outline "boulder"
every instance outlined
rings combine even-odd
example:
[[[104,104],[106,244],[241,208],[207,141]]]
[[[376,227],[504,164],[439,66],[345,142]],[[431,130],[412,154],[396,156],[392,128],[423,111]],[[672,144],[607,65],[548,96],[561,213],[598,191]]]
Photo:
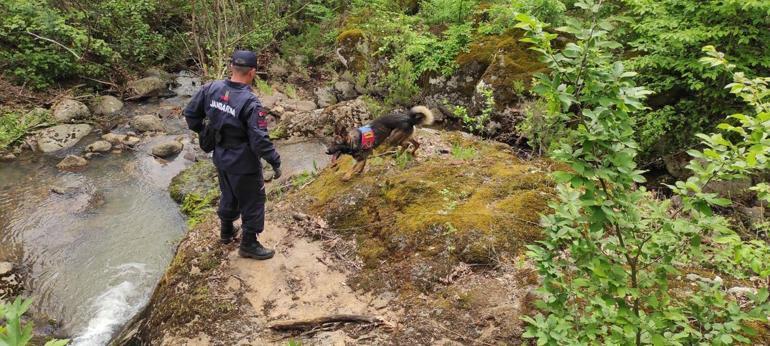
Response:
[[[150,114],[141,115],[134,117],[131,121],[131,125],[137,130],[141,132],[164,131],[165,127],[158,116]]]
[[[356,98],[358,94],[356,90],[356,86],[352,83],[348,81],[339,81],[335,83],[334,88],[337,92],[341,100],[350,100]]]
[[[301,112],[308,112],[313,110],[317,108],[316,103],[312,101],[304,100],[297,100],[295,101],[287,101],[284,105],[285,108]]]
[[[141,140],[140,138],[133,136],[127,136],[123,142],[124,145],[131,146],[131,147],[137,145]]]
[[[279,92],[274,92],[270,95],[258,95],[263,106],[269,109],[274,107],[288,98],[287,96]]]
[[[92,126],[87,124],[62,124],[42,130],[37,135],[37,139],[38,147],[41,151],[46,153],[69,148],[76,144],[92,130]]]
[[[324,108],[332,105],[338,102],[337,98],[333,91],[332,87],[320,87],[315,89],[314,93],[317,99],[316,104],[317,102],[318,107]]]
[[[765,216],[765,208],[761,206],[749,207],[742,206],[738,208],[744,220],[748,223],[751,228],[756,229],[758,228],[766,221]]]
[[[273,61],[268,68],[268,74],[271,78],[276,79],[284,78],[288,76],[289,72],[287,67],[287,63],[283,60],[278,58]]]
[[[87,118],[90,116],[90,112],[87,106],[81,102],[73,99],[64,99],[55,105],[53,109],[53,115],[57,122],[70,122],[74,120]]]
[[[144,74],[145,77],[156,77],[161,79],[165,81],[165,80],[169,80],[173,77],[172,76],[171,74],[159,68],[155,67],[151,67],[146,70]]]
[[[109,152],[112,148],[112,144],[109,142],[104,140],[100,140],[93,143],[86,147],[86,151],[93,153],[100,153]]]
[[[728,293],[739,297],[749,297],[750,295],[754,295],[758,293],[756,288],[741,286],[735,286],[737,287],[732,287],[727,290]]]
[[[676,178],[680,180],[686,180],[692,173],[686,166],[690,163],[691,158],[688,154],[684,153],[679,153],[681,154],[663,156],[663,160],[665,167],[669,174]]]
[[[183,148],[183,144],[177,141],[171,141],[163,143],[157,145],[152,148],[152,155],[158,157],[165,158],[170,157],[177,154],[181,152]]]
[[[68,171],[76,171],[86,166],[89,162],[84,158],[79,156],[73,155],[69,155],[56,165],[57,169]]]
[[[373,119],[365,103],[360,97],[354,100],[346,101],[328,107],[323,110],[319,109],[307,112],[298,112],[293,116],[286,116],[282,118],[279,125],[285,129],[287,134],[294,136],[328,136],[333,134],[335,129],[345,131],[350,128],[366,123]]]
[[[0,162],[5,162],[12,161],[16,159],[16,155],[15,155],[12,153],[8,153],[6,154],[2,154],[4,155],[0,156]]]
[[[121,144],[126,140],[127,136],[127,135],[112,133],[108,133],[101,136],[103,140],[108,142],[113,145],[117,145]]]
[[[151,76],[140,79],[128,82],[127,86],[133,94],[133,98],[151,97],[161,95],[167,93],[167,83],[162,78],[155,76]]]
[[[7,262],[0,262],[0,276],[5,276],[9,274],[13,271],[14,267],[13,263]]]
[[[93,103],[92,107],[94,114],[101,115],[113,115],[118,113],[123,107],[123,102],[117,98],[113,96],[109,95],[104,95],[96,98]]]
[[[711,181],[703,189],[705,192],[716,193],[723,198],[737,199],[744,200],[751,196],[752,192],[748,189],[752,186],[752,179],[747,177],[748,178],[742,178],[726,181]]]

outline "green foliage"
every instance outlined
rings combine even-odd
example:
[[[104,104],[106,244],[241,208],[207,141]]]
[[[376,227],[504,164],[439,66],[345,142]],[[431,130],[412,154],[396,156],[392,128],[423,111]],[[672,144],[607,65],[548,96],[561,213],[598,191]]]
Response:
[[[105,68],[98,63],[112,60],[116,55],[104,40],[93,38],[85,28],[72,24],[78,19],[78,15],[65,12],[50,6],[43,2],[27,0],[11,0],[0,3],[0,67],[18,82],[39,89],[49,86],[56,80],[81,75],[95,76],[103,73]]]
[[[297,99],[297,97],[298,97],[296,88],[291,84],[286,84],[284,87],[284,91],[289,98],[293,99]]]
[[[273,90],[271,85],[266,81],[261,79],[255,79],[255,84],[260,94],[270,96],[273,94]]]
[[[542,217],[546,240],[529,247],[528,255],[535,260],[543,281],[537,315],[524,318],[529,324],[525,337],[536,338],[539,344],[673,345],[750,343],[750,322],[765,321],[770,308],[767,289],[761,289],[745,307],[727,295],[718,283],[703,283],[685,294],[674,294],[673,281],[683,271],[718,255],[726,261],[739,266],[747,259],[732,255],[732,250],[759,247],[763,251],[746,251],[756,257],[766,253],[766,246],[742,241],[735,236],[728,247],[723,246],[726,236],[734,235],[725,219],[714,214],[711,205],[725,206],[730,202],[702,190],[716,172],[707,169],[699,173],[697,160],[691,164],[697,175],[686,182],[678,183],[675,191],[683,200],[683,208],[671,213],[671,202],[657,200],[640,185],[645,180],[635,163],[638,147],[635,141],[633,114],[644,108],[643,101],[650,91],[634,84],[636,73],[629,71],[609,53],[619,45],[607,39],[616,26],[612,20],[602,18],[601,1],[583,0],[575,2],[591,22],[572,20],[558,30],[576,39],[555,51],[551,43],[558,36],[545,30],[544,24],[526,15],[519,15],[517,27],[527,30],[529,35],[524,41],[532,43],[552,71],[549,75],[538,75],[534,91],[548,102],[545,118],[566,120],[548,122],[562,127],[563,135],[550,153],[553,158],[570,166],[570,172],[555,172],[558,200],[552,203],[553,214]],[[735,158],[713,160],[713,167],[742,166]],[[755,274],[768,278],[764,263]],[[704,245],[703,238],[713,238],[714,245]],[[715,143],[728,146],[720,136]]]
[[[389,88],[389,92],[384,102],[389,105],[410,105],[415,95],[419,92],[419,88],[416,84],[417,75],[414,72],[414,65],[405,56],[401,55],[391,65],[391,71],[388,72],[382,82],[383,87]]]
[[[404,170],[410,162],[414,161],[414,158],[409,151],[402,151],[398,152],[395,158],[395,162],[397,167],[398,167],[402,170]]]
[[[707,56],[700,60],[704,64],[713,67],[720,67],[733,76],[733,82],[726,87],[749,106],[752,111],[730,115],[728,121],[717,125],[722,132],[709,135],[699,134],[703,150],[691,150],[687,152],[694,158],[688,166],[694,173],[687,181],[677,183],[671,189],[682,197],[684,208],[692,213],[714,218],[710,206],[727,206],[732,202],[704,189],[710,182],[745,178],[750,175],[766,171],[770,166],[770,88],[770,77],[749,78],[742,72],[736,72],[737,66],[727,61],[722,53],[717,52],[713,46],[708,46],[703,49]],[[764,240],[756,239],[745,241],[734,231],[725,226],[720,228],[716,240],[719,251],[717,261],[721,267],[727,268],[738,277],[757,275],[763,278],[770,276],[770,249]],[[750,188],[757,193],[758,198],[766,202],[770,202],[770,186],[763,182]]]
[[[219,197],[219,191],[216,189],[208,190],[205,195],[201,195],[194,193],[190,193],[184,196],[184,199],[181,206],[182,213],[188,216],[188,226],[191,228],[201,222],[209,214],[214,211],[213,205],[214,205]]]
[[[724,1],[668,0],[655,1],[641,0],[621,0],[618,13],[627,17],[620,29],[615,32],[627,43],[630,50],[627,64],[640,73],[636,80],[646,85],[657,94],[649,103],[654,108],[641,117],[639,137],[643,153],[649,155],[657,143],[665,152],[693,144],[695,133],[711,129],[723,114],[739,110],[743,107],[721,87],[727,80],[723,72],[709,68],[698,62],[701,46],[715,45],[732,57],[737,71],[767,74],[770,70],[770,7],[769,1],[754,1],[732,0]]]
[[[479,11],[489,18],[480,24],[478,29],[479,33],[486,35],[502,34],[507,32],[512,29],[515,22],[516,15],[520,13],[527,14],[547,23],[554,25],[560,25],[563,23],[565,14],[567,7],[561,0],[514,0],[507,2],[494,4]]]
[[[420,13],[424,16],[426,23],[431,24],[462,23],[473,13],[472,9],[478,5],[479,0],[428,0],[421,3]]]
[[[451,155],[455,158],[461,160],[470,160],[475,158],[478,156],[478,152],[475,148],[471,147],[464,147],[459,144],[453,144],[451,151]]]
[[[29,131],[37,126],[45,123],[51,121],[50,113],[46,111],[34,111],[23,114],[17,113],[19,112],[0,108],[0,149],[5,149],[9,146],[25,136]]]
[[[305,171],[291,178],[291,185],[297,188],[301,188],[312,182],[317,176],[317,169],[312,171]]]
[[[473,133],[482,134],[484,133],[489,122],[493,111],[494,111],[495,103],[493,95],[493,89],[489,86],[485,84],[479,84],[476,91],[483,97],[484,106],[478,115],[474,116],[470,115],[466,107],[462,106],[457,106],[447,105],[452,110],[452,117],[460,120],[465,128],[467,130]]]
[[[562,137],[566,131],[565,127],[559,125],[559,122],[568,120],[565,114],[553,109],[549,111],[548,107],[561,107],[555,102],[547,102],[544,98],[540,98],[523,105],[523,110],[525,117],[516,127],[518,132],[528,139],[529,146],[540,156],[548,152],[552,149],[552,144],[556,143],[558,139]]]
[[[330,30],[317,24],[310,24],[303,29],[299,34],[286,37],[282,42],[280,50],[285,59],[294,59],[300,56],[303,64],[310,65],[318,64],[320,60],[330,54],[333,50],[334,46],[334,42],[337,36],[336,30]]]
[[[406,15],[378,2],[355,4],[349,17],[356,18],[356,22],[349,19],[348,28],[362,31],[371,42],[372,46],[377,47],[374,57],[387,57],[387,71],[381,72],[380,86],[389,91],[388,100],[390,105],[397,104],[408,105],[411,99],[418,91],[417,80],[427,74],[451,75],[458,68],[456,57],[467,48],[471,41],[474,29],[471,23],[465,22],[448,25],[443,32],[436,34],[429,31],[423,17]]]
[[[32,338],[33,323],[22,323],[21,319],[32,303],[32,299],[24,299],[17,297],[13,303],[0,303],[0,315],[6,324],[0,327],[0,345],[9,346],[27,346]],[[44,346],[63,346],[68,344],[70,340],[50,340]]]
[[[169,26],[166,30],[172,30],[173,23],[166,22],[172,15],[189,9],[186,1],[132,0],[108,0],[90,3],[85,9],[83,24],[93,32],[94,36],[106,42],[114,52],[118,54],[114,59],[120,59],[122,64],[137,64],[143,66],[158,64],[168,58],[174,48],[180,48],[173,43],[179,41],[182,37],[175,37],[172,41],[170,33],[164,33],[153,27],[155,19],[164,23]]]

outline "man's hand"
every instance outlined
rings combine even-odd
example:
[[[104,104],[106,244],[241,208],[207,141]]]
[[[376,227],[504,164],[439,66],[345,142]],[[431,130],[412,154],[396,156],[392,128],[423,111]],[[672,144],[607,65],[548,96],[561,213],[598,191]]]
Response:
[[[276,166],[272,166],[273,173],[272,177],[268,180],[265,181],[272,181],[277,179],[281,177],[282,173],[280,166],[274,165]]]

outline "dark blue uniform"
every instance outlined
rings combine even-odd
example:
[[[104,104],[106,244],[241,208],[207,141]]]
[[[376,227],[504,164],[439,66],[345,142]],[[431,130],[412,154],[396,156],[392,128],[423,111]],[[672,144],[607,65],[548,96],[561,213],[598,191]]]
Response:
[[[241,215],[244,233],[261,233],[264,228],[264,206],[266,199],[260,157],[275,167],[280,167],[280,157],[268,137],[264,112],[260,112],[261,104],[248,85],[227,80],[220,80],[204,85],[193,97],[184,112],[189,128],[199,133],[204,129],[203,119],[208,118],[210,126],[219,131],[222,141],[216,145],[213,155],[213,161],[218,170],[221,195],[218,214],[222,221],[234,221]]]

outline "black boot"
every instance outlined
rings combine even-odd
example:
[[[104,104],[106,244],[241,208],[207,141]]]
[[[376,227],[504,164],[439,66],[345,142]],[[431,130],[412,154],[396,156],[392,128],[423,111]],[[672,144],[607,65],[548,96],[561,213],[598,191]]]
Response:
[[[235,240],[238,234],[238,229],[234,227],[232,221],[221,221],[220,236],[220,242],[223,244],[230,244],[234,240]]]
[[[240,244],[239,253],[240,257],[249,258],[260,260],[266,260],[271,258],[275,255],[275,250],[264,248],[256,238],[256,233],[248,233],[244,232],[243,239]]]

